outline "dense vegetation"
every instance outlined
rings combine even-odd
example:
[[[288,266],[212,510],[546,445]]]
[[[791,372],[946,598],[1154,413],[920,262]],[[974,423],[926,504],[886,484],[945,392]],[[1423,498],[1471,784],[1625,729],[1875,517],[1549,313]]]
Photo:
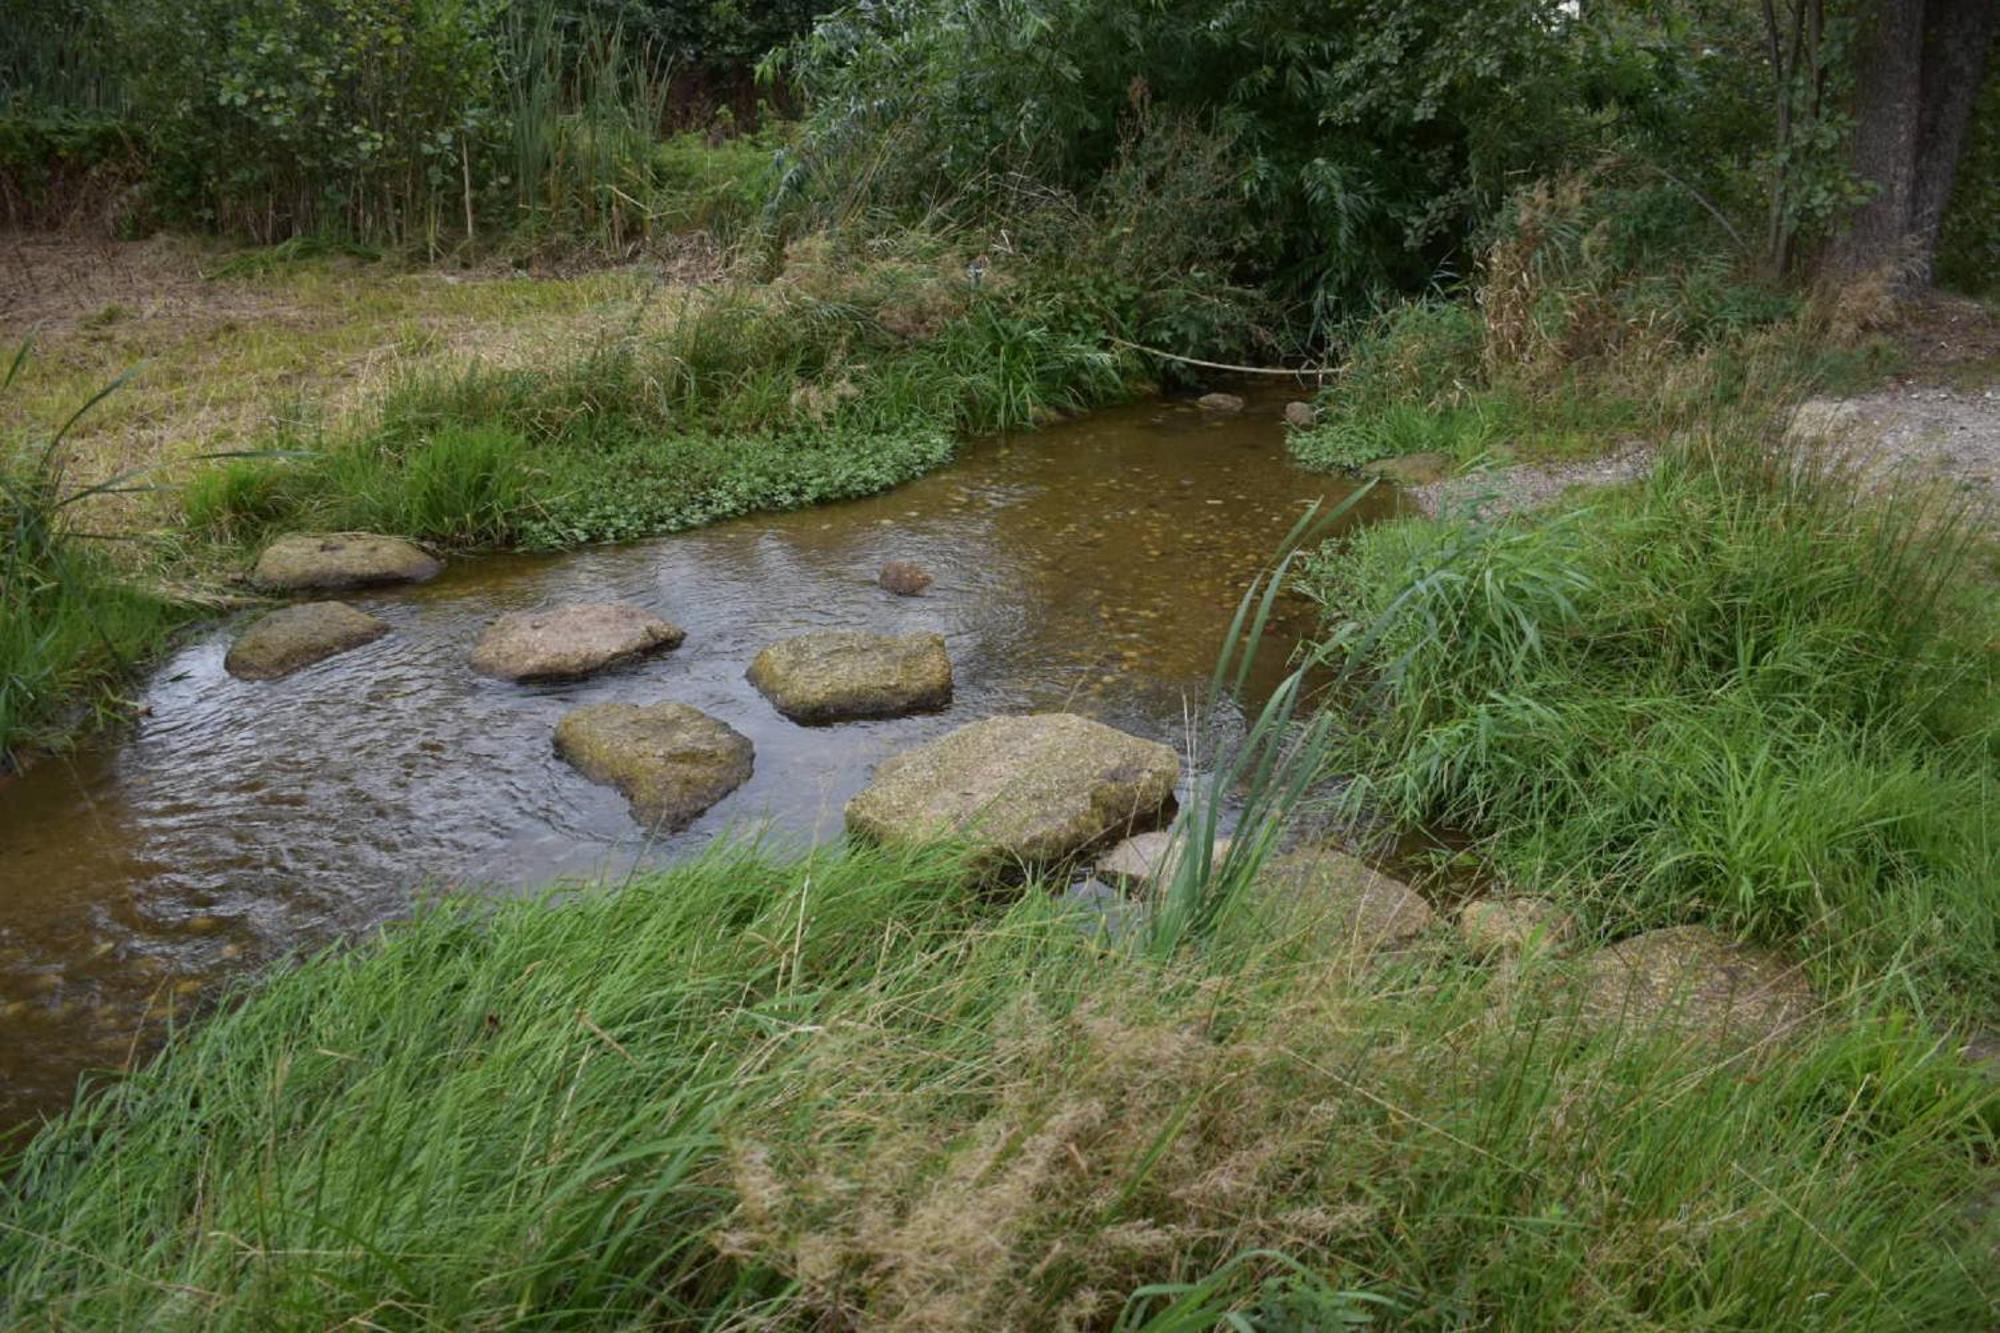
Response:
[[[1273,712],[1245,758],[1255,826],[1224,866],[1186,869],[1135,943],[1109,941],[1036,884],[998,896],[952,859],[841,847],[783,864],[733,848],[609,892],[495,907],[456,900],[243,987],[145,1069],[101,1086],[11,1162],[0,1195],[0,1323],[56,1327],[387,1327],[1422,1328],[1971,1328],[1992,1321],[2000,1090],[1960,1049],[2000,1021],[1993,544],[1976,513],[1921,488],[1886,497],[1853,462],[1785,429],[1799,396],[1891,366],[1895,267],[1836,290],[1812,286],[1812,262],[1871,188],[1850,161],[1853,6],[1488,0],[1243,0],[893,0],[873,5],[601,3],[14,0],[0,107],[0,203],[15,224],[193,228],[274,243],[240,264],[431,260],[698,261],[573,356],[425,372],[345,416],[288,415],[253,447],[185,470],[162,493],[166,570],[204,576],[289,528],[375,528],[454,547],[574,547],[874,491],[944,463],[965,434],[1018,428],[1202,373],[1187,358],[1337,367],[1291,448],[1322,469],[1432,451],[1457,468],[1655,449],[1643,479],[1524,516],[1454,509],[1306,551],[1300,584],[1326,611],[1311,657],[1337,679],[1306,713]],[[183,619],[75,521],[103,491],[69,473],[65,427],[38,421],[0,463],[0,753],[20,747]],[[1319,821],[1384,838],[1448,831],[1465,881],[1546,895],[1578,921],[1583,957],[1491,966],[1443,924],[1393,958],[1358,958],[1315,900],[1271,892],[1256,872],[1296,799]],[[1664,1028],[1591,1022],[1573,984],[1595,945],[1685,922],[1708,924],[1802,961],[1823,1003],[1808,1031],[1728,1053]],[[1989,79],[1937,255],[1940,275],[1978,289],[1994,271],[1999,93]]]

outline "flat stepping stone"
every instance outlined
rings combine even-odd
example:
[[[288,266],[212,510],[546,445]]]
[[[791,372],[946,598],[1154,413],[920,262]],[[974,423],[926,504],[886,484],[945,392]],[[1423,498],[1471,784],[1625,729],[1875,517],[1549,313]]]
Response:
[[[1801,969],[1771,951],[1742,943],[1705,926],[1685,926],[1646,932],[1602,949],[1583,961],[1583,1010],[1587,1018],[1603,1023],[1634,1022],[1647,1027],[1730,1041],[1754,1042],[1782,1035],[1803,1023],[1817,1008],[1817,999]]]
[[[1224,392],[1212,392],[1201,396],[1196,401],[1199,408],[1207,412],[1222,414],[1234,414],[1243,412],[1247,403],[1241,395]]]
[[[942,709],[950,704],[953,691],[952,667],[942,637],[932,632],[895,636],[832,629],[805,634],[773,644],[757,654],[746,677],[785,716],[800,723],[815,724],[898,716]]]
[[[590,780],[616,788],[628,798],[634,819],[649,829],[679,831],[746,781],[752,773],[754,751],[750,740],[722,722],[690,706],[672,701],[643,706],[627,703],[602,703],[583,706],[565,714],[556,727],[554,742],[558,755]]]
[[[1307,848],[1276,858],[1263,869],[1258,881],[1268,889],[1293,897],[1309,897],[1327,903],[1344,931],[1358,948],[1372,950],[1403,945],[1432,927],[1436,915],[1426,900],[1404,883],[1379,872],[1357,858],[1332,848]]]
[[[1097,862],[1096,871],[1099,878],[1130,892],[1139,892],[1172,882],[1187,844],[1187,837],[1168,830],[1155,830],[1138,834],[1121,842]],[[1212,844],[1212,864],[1219,864],[1230,850],[1231,839],[1222,836]]]
[[[233,642],[224,659],[225,671],[241,679],[257,681],[279,679],[309,665],[376,640],[391,631],[389,623],[336,600],[289,605],[258,618]]]
[[[438,559],[410,542],[391,536],[360,533],[294,534],[279,537],[264,549],[251,574],[251,582],[258,589],[269,592],[339,589],[425,581],[437,575],[443,567]]]
[[[1458,915],[1457,925],[1461,937],[1475,955],[1491,958],[1504,958],[1559,950],[1568,940],[1573,922],[1545,898],[1519,897],[1477,899],[1463,905]]]
[[[1172,818],[1180,763],[1175,751],[1074,714],[1003,715],[973,723],[881,763],[869,785],[845,806],[846,827],[852,834],[891,846],[911,846],[950,840],[968,843],[979,867],[991,873],[1017,864],[1036,865],[1066,861],[1102,843]]]
[[[579,603],[546,610],[505,614],[488,627],[471,654],[470,667],[479,674],[509,681],[566,680],[582,678],[607,667],[680,646],[686,631],[642,608],[626,603]]]

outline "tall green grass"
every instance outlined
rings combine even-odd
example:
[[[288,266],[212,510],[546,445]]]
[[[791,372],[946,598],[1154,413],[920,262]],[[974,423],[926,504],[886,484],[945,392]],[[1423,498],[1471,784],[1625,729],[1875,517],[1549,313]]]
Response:
[[[1893,977],[1939,1013],[1993,1019],[2000,993],[2000,845],[1989,814],[2000,795],[1995,620],[1983,553],[1989,538],[1952,500],[1901,485],[1891,497],[1862,469],[1804,446],[1770,444],[1776,429],[1748,419],[1721,423],[1669,453],[1647,482],[1538,519],[1496,523],[1468,514],[1371,530],[1315,568],[1315,587],[1331,613],[1325,655],[1376,677],[1375,708],[1358,719],[1342,761],[1363,771],[1348,799],[1405,827],[1444,826],[1472,835],[1500,872],[1521,885],[1564,893],[1607,931],[1706,917],[1777,943],[1808,942],[1829,976]]]

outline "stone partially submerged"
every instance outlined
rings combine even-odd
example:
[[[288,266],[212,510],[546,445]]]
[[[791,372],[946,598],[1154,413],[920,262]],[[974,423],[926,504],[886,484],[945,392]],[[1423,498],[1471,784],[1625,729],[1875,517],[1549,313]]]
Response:
[[[753,768],[752,742],[732,728],[690,706],[672,701],[643,706],[616,702],[585,705],[563,716],[555,731],[556,753],[590,780],[616,788],[628,798],[635,819],[650,829],[678,831],[748,780]]]
[[[1816,1007],[1816,996],[1799,968],[1768,950],[1741,943],[1705,926],[1685,926],[1646,932],[1600,950],[1583,961],[1583,1012],[1597,1023],[1632,1022],[1646,1027],[1732,1041],[1754,1042],[1783,1035],[1808,1020]]]
[[[942,637],[932,632],[895,636],[840,630],[807,633],[772,645],[757,654],[746,677],[787,718],[808,724],[891,717],[946,708],[953,695],[952,667]]]
[[[437,575],[443,567],[440,561],[414,544],[396,537],[364,533],[290,534],[278,538],[263,550],[250,576],[253,586],[269,592],[339,589],[425,581]]]
[[[945,840],[964,840],[986,870],[1064,862],[1126,833],[1156,826],[1172,816],[1180,762],[1174,750],[1072,714],[998,716],[971,724],[882,763],[872,782],[846,805],[846,824],[851,833],[888,845],[905,846]]]
[[[232,644],[224,660],[225,670],[240,679],[261,681],[281,678],[309,665],[376,640],[391,631],[388,623],[335,600],[282,607],[257,619]]]
[[[1430,928],[1436,916],[1428,903],[1409,886],[1375,870],[1357,858],[1332,848],[1304,848],[1273,860],[1259,876],[1265,889],[1298,898],[1309,897],[1326,909],[1355,946],[1367,951],[1406,943]]]
[[[1187,845],[1187,835],[1166,830],[1153,830],[1135,835],[1121,842],[1097,862],[1096,871],[1099,878],[1132,893],[1142,892],[1172,881],[1178,870]],[[1219,864],[1230,850],[1231,839],[1217,838],[1212,845],[1212,864]]]
[[[667,651],[679,646],[686,636],[681,628],[639,607],[625,603],[580,603],[539,611],[510,613],[499,618],[486,630],[470,656],[471,669],[480,674],[509,681],[574,680],[657,651]]]

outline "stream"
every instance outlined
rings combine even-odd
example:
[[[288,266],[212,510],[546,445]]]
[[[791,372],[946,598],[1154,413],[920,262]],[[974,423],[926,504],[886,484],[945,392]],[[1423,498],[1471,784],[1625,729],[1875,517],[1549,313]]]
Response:
[[[1243,589],[1312,500],[1339,501],[1350,484],[1293,467],[1283,449],[1280,396],[1255,395],[1243,416],[1216,416],[1175,401],[1134,404],[1026,435],[970,444],[950,468],[874,499],[744,520],[639,544],[556,555],[459,558],[432,584],[347,597],[394,626],[389,636],[274,683],[241,682],[222,671],[233,622],[186,639],[138,688],[139,720],[0,788],[0,1135],[66,1106],[80,1074],[144,1056],[166,1016],[189,1013],[231,976],[398,916],[421,891],[522,892],[568,878],[617,877],[754,829],[780,847],[839,835],[842,806],[882,758],[993,712],[1069,709],[1178,748]],[[686,701],[741,730],[756,746],[753,778],[677,837],[645,840],[616,791],[590,783],[554,757],[549,737],[560,715],[582,702]],[[756,651],[781,637],[826,627],[943,633],[955,666],[956,702],[943,714],[814,729],[786,722],[742,677]],[[464,659],[497,614],[571,600],[632,600],[686,628],[679,650],[579,683],[521,688],[473,676]],[[1249,703],[1281,677],[1287,647],[1312,627],[1309,607],[1286,606]],[[937,578],[927,595],[899,599],[874,583],[886,559],[914,560]],[[1386,513],[1394,498],[1371,494],[1349,522]]]

